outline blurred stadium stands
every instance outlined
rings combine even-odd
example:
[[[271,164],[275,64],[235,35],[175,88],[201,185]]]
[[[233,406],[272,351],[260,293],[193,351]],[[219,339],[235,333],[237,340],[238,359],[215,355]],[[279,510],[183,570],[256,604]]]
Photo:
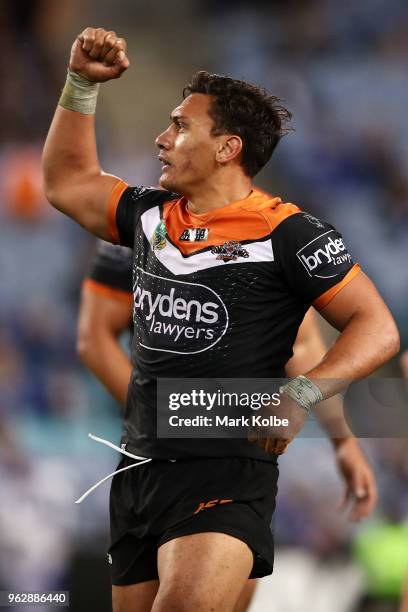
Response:
[[[98,137],[103,167],[134,184],[156,184],[159,167],[154,154],[154,137],[167,125],[169,112],[177,103],[190,74],[202,68],[259,82],[284,99],[294,115],[294,131],[282,141],[273,160],[257,179],[259,185],[334,223],[345,236],[352,253],[381,290],[398,322],[404,346],[408,346],[408,167],[408,123],[405,116],[408,105],[408,5],[406,0],[371,0],[339,3],[334,0],[243,1],[181,0],[153,5],[136,0],[90,0],[86,3],[45,0],[15,0],[0,6],[0,208],[0,500],[0,587],[21,590],[71,588],[74,612],[91,607],[84,584],[98,586],[98,610],[110,609],[107,570],[102,562],[107,540],[107,488],[98,491],[78,509],[72,502],[92,482],[108,472],[118,457],[86,440],[87,431],[114,439],[120,435],[119,409],[81,368],[75,353],[75,325],[81,279],[92,254],[93,238],[45,204],[41,188],[40,149],[64,80],[69,49],[75,35],[88,24],[114,29],[128,39],[131,68],[121,81],[104,86],[98,108]],[[252,612],[389,612],[396,610],[402,567],[408,560],[398,552],[398,570],[380,579],[371,560],[388,546],[384,540],[377,550],[366,543],[388,535],[385,527],[398,526],[403,534],[408,518],[408,442],[401,440],[366,441],[365,446],[378,474],[381,498],[378,511],[365,532],[350,525],[334,506],[342,491],[327,441],[298,440],[282,459],[280,489],[275,523],[277,547],[276,573],[259,594]],[[389,375],[400,376],[397,361],[386,368]]]

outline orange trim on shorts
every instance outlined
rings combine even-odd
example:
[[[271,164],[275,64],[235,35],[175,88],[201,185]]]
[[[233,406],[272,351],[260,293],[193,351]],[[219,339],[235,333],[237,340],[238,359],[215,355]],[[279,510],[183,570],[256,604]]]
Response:
[[[313,302],[313,306],[317,309],[320,310],[329,304],[330,302],[337,294],[342,289],[360,272],[361,268],[359,264],[355,264],[350,270],[344,278],[339,283],[332,287],[320,296]]]
[[[126,303],[131,305],[133,298],[133,294],[129,292],[108,286],[104,284],[89,278],[87,278],[82,282],[82,287],[94,293],[110,299],[118,300]]]
[[[107,209],[107,213],[108,231],[113,243],[116,244],[120,244],[120,239],[116,223],[116,212],[119,201],[123,193],[128,186],[129,185],[120,179],[115,185],[112,190],[109,197]]]

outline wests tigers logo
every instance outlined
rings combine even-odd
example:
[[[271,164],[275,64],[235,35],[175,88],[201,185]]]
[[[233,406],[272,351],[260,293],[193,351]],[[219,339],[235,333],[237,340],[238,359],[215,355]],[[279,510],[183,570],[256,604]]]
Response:
[[[222,245],[216,246],[211,249],[211,253],[217,255],[216,259],[221,260],[225,262],[232,261],[236,261],[239,257],[248,258],[249,254],[247,250],[243,248],[240,242],[234,241],[227,241]]]

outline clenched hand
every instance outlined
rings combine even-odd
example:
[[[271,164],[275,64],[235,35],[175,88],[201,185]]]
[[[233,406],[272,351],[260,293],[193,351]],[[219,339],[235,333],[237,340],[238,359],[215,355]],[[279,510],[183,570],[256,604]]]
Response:
[[[126,71],[130,64],[129,60],[126,55],[126,43],[125,39],[118,37],[114,31],[107,31],[101,28],[93,28],[89,27],[79,34],[72,47],[69,65],[70,70],[77,73],[92,82],[103,82],[120,77],[124,71]]]

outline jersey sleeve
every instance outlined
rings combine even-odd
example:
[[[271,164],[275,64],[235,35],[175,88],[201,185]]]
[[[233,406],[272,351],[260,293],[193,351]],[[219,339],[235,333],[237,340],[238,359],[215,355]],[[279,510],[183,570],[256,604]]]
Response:
[[[164,190],[152,188],[140,187],[131,187],[122,181],[119,181],[113,189],[109,198],[107,215],[108,217],[108,228],[111,240],[115,244],[119,244],[133,249],[136,227],[143,213],[147,211],[148,209],[178,197],[177,195]]]
[[[88,274],[83,284],[90,290],[106,297],[117,299],[128,302],[132,302],[132,267],[133,253],[131,249],[99,240],[96,249]]]
[[[360,266],[354,263],[341,235],[333,226],[306,213],[300,212],[283,221],[277,231],[276,245],[283,274],[291,291],[304,303],[312,304],[318,309],[324,308],[344,286],[348,284],[360,271]]]

